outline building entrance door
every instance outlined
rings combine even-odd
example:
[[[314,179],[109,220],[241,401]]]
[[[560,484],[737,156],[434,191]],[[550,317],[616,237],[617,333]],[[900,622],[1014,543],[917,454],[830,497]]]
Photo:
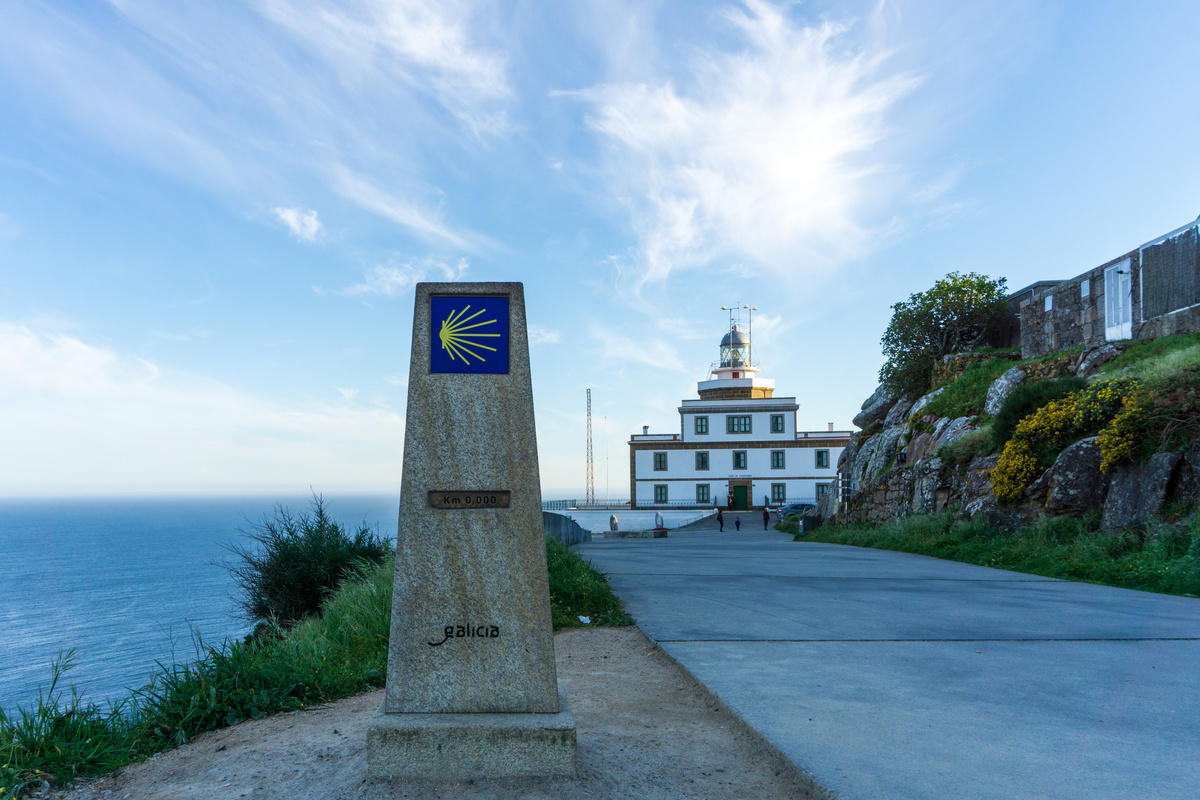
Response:
[[[1131,270],[1130,259],[1126,259],[1121,262],[1106,269],[1104,275],[1105,287],[1105,318],[1106,340],[1110,341],[1132,338],[1131,311]]]
[[[739,511],[748,509],[748,491],[749,487],[745,486],[732,486],[734,502],[733,503],[733,509]]]

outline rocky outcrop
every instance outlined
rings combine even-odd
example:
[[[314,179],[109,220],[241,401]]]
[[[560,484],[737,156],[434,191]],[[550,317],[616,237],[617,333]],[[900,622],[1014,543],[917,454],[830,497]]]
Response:
[[[1116,530],[1136,524],[1145,524],[1157,518],[1166,499],[1172,480],[1182,460],[1182,453],[1157,453],[1144,464],[1128,464],[1117,468],[1112,474],[1102,520],[1102,527],[1107,530]]]
[[[1114,359],[1128,348],[1128,344],[1121,342],[1108,342],[1090,347],[1080,354],[1078,362],[1074,370],[1076,376],[1085,379],[1095,375],[1103,365]]]
[[[860,413],[853,418],[852,423],[861,429],[865,429],[875,422],[883,420],[897,400],[892,393],[884,386],[880,385],[870,397],[862,404]]]
[[[1019,367],[1012,367],[995,380],[989,388],[985,399],[984,412],[991,416],[995,416],[1000,410],[1004,401],[1011,392],[1026,379],[1028,373]]]
[[[882,423],[887,427],[892,427],[900,425],[907,422],[910,409],[912,408],[913,403],[909,398],[905,397],[897,401],[888,412]]]
[[[1025,490],[1025,496],[1033,500],[1044,501],[1046,513],[1056,515],[1080,515],[1102,505],[1108,488],[1108,479],[1101,471],[1102,456],[1096,437],[1089,437],[1067,447],[1044,473]]]

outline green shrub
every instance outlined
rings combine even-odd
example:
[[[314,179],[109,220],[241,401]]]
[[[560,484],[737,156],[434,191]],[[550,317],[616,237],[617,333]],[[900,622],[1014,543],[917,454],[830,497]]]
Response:
[[[311,512],[294,516],[284,505],[276,506],[273,517],[266,517],[245,533],[252,542],[225,545],[237,560],[224,564],[244,593],[238,602],[249,619],[274,622],[289,628],[303,618],[318,614],[322,603],[360,562],[375,565],[388,560],[393,554],[389,540],[378,536],[372,528],[364,523],[351,535],[341,525],[330,518],[322,498],[314,495]]]
[[[1195,364],[1196,348],[1200,347],[1200,333],[1188,333],[1155,339],[1131,342],[1125,351],[1099,369],[1102,374],[1112,374],[1124,372],[1133,377],[1144,380],[1147,372],[1153,372],[1167,364],[1166,369],[1175,369],[1188,363]],[[1170,362],[1178,360],[1178,366],[1170,366]],[[1193,351],[1187,354],[1179,353],[1184,350]],[[1159,362],[1157,367],[1154,362]]]
[[[1072,376],[1049,380],[1025,383],[1019,385],[1007,396],[992,422],[992,437],[991,450],[996,451],[1002,450],[1004,446],[1012,437],[1018,422],[1051,402],[1084,389],[1087,385],[1086,381]]]

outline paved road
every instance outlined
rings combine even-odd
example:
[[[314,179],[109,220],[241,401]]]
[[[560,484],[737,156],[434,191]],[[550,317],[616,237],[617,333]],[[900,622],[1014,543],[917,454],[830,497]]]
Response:
[[[577,549],[603,571],[642,630],[822,786],[844,800],[907,798],[1078,798],[1082,800],[1200,798],[1200,600],[1073,583],[906,554],[813,543],[793,543],[790,536],[744,525],[742,534],[699,529],[673,531],[668,539],[598,539]]]

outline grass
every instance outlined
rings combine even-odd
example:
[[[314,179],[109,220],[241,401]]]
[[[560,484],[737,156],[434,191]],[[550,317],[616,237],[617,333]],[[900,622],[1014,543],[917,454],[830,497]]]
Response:
[[[987,392],[994,381],[1015,365],[1015,361],[1004,359],[992,359],[971,365],[954,381],[944,384],[944,391],[936,397],[920,412],[922,416],[928,414],[952,419],[960,417],[972,417],[982,414]]]
[[[1151,374],[1165,370],[1187,368],[1195,368],[1200,362],[1200,333],[1187,333],[1156,339],[1131,342],[1128,348],[1114,359],[1100,368],[1100,374],[1112,378],[1118,372],[1143,380]],[[1168,366],[1173,362],[1178,362],[1178,366]],[[1180,351],[1190,351],[1187,355]]]
[[[18,797],[46,784],[65,784],[76,778],[102,775],[167,748],[178,746],[204,732],[275,713],[305,709],[385,685],[394,563],[375,566],[362,565],[323,603],[320,616],[306,618],[287,631],[275,625],[244,641],[207,646],[197,638],[198,661],[159,666],[151,683],[108,708],[89,703],[73,691],[60,688],[74,660],[74,652],[64,653],[51,667],[51,684],[30,707],[18,707],[10,717],[0,708],[0,800]],[[547,537],[547,554],[554,628],[580,627],[580,616],[590,617],[590,625],[628,625],[633,623],[607,585],[605,576],[559,542]]]
[[[1081,519],[1047,517],[1033,525],[1015,532],[995,530],[980,521],[954,521],[952,513],[948,513],[911,517],[883,525],[862,524],[846,526],[826,525],[806,535],[798,533],[794,524],[777,526],[781,530],[795,534],[796,541],[824,542],[914,553],[1025,573],[1153,592],[1194,597],[1200,596],[1200,513],[1173,525],[1158,524],[1143,530],[1132,529],[1116,535],[1098,532],[1099,515],[1095,512]]]

